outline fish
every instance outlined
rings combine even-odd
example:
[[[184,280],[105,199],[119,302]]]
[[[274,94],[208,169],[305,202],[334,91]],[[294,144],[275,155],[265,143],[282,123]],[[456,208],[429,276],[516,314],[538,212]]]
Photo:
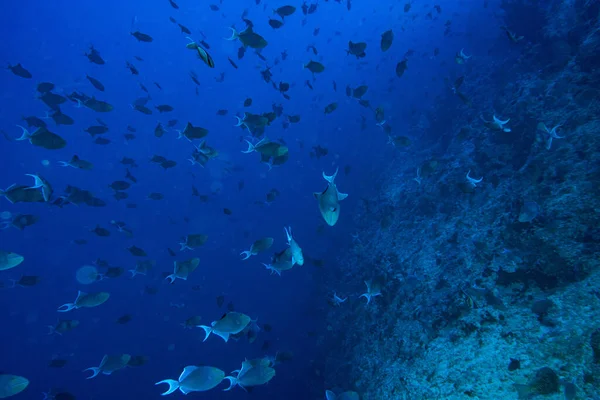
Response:
[[[151,42],[154,40],[153,39],[150,35],[143,33],[139,31],[135,31],[130,34],[140,42]]]
[[[318,73],[322,73],[325,69],[324,65],[318,62],[310,60],[309,62],[303,65],[303,68],[307,69],[313,73],[314,74]]]
[[[179,135],[178,139],[184,137],[191,141],[197,139],[201,139],[208,135],[209,131],[206,129],[201,127],[197,127],[193,126],[191,122],[188,122],[185,127],[183,131],[178,131]]]
[[[110,236],[110,231],[109,231],[105,228],[101,227],[100,225],[96,225],[96,227],[95,228],[90,231],[98,236],[101,237],[106,237]]]
[[[41,93],[44,93],[52,91],[55,87],[55,84],[50,82],[42,82],[37,85],[36,90]]]
[[[361,42],[355,43],[351,41],[349,41],[348,48],[346,51],[348,55],[353,55],[357,57],[358,58],[364,58],[366,55],[365,51],[367,46],[366,42]]]
[[[210,54],[199,44],[194,41],[192,41],[185,46],[189,49],[196,50],[198,57],[207,65],[211,68],[215,67],[214,61]],[[190,40],[192,39],[187,38]]]
[[[170,112],[174,110],[175,109],[171,106],[166,104],[162,104],[164,105],[159,105],[154,107],[161,113]]]
[[[225,372],[215,367],[207,366],[195,366],[191,365],[184,368],[183,371],[177,380],[167,379],[155,383],[155,385],[168,384],[169,388],[163,393],[160,395],[164,396],[168,395],[178,390],[185,394],[193,392],[201,392],[211,390],[222,382],[225,376]]]
[[[89,49],[89,53],[85,53],[85,55],[88,59],[89,61],[98,65],[103,65],[105,64],[105,60],[101,57],[100,53],[95,49],[93,45],[91,45]]]
[[[404,59],[404,60],[398,63],[395,70],[397,77],[402,77],[404,73],[407,69],[407,59]]]
[[[230,335],[241,333],[250,323],[252,321],[250,317],[242,313],[232,311],[224,314],[222,318],[216,321],[213,321],[210,327],[205,325],[199,325],[205,332],[205,337],[203,341],[206,341],[211,334],[215,334],[220,337],[227,343]]]
[[[73,303],[66,303],[62,305],[58,308],[58,312],[67,312],[75,309],[84,308],[91,308],[96,307],[106,302],[110,298],[110,293],[106,292],[87,293],[85,292],[79,291],[77,297]]]
[[[290,5],[286,5],[278,8],[274,10],[274,13],[278,15],[283,19],[288,16],[290,16],[295,13],[296,9],[296,7]]]
[[[56,334],[61,335],[70,331],[78,327],[80,323],[78,320],[59,320],[55,325],[51,325],[47,326],[49,330],[48,335]]]
[[[121,324],[126,324],[132,320],[133,318],[134,317],[130,314],[125,314],[116,319],[116,323]]]
[[[105,91],[105,86],[98,80],[86,74],[86,77],[95,88],[100,91]]]
[[[120,354],[116,355],[105,355],[102,360],[98,367],[91,367],[83,370],[83,372],[89,371],[93,374],[85,379],[93,379],[101,373],[105,375],[110,375],[114,372],[121,369],[127,367],[131,359],[131,355],[127,354]]]
[[[386,52],[391,46],[393,42],[394,36],[393,32],[390,28],[390,30],[384,32],[381,37],[380,46],[382,52]]]
[[[48,367],[51,368],[63,368],[68,362],[68,360],[62,359],[53,359],[48,363]]]
[[[336,110],[338,106],[337,102],[334,102],[329,104],[325,107],[324,112],[326,114],[330,114]]]
[[[269,26],[270,26],[274,29],[278,29],[282,27],[284,24],[283,22],[275,19],[271,19],[271,17],[268,22]]]
[[[241,252],[240,255],[243,261],[251,257],[269,249],[272,245],[275,240],[271,237],[265,237],[255,241],[251,246],[250,250]]]
[[[0,271],[14,268],[20,265],[24,260],[23,256],[13,252],[2,250],[0,250]]]
[[[200,260],[199,258],[193,258],[183,261],[174,261],[174,270],[173,274],[169,274],[165,279],[169,279],[171,284],[177,279],[187,280],[188,276],[198,267]]]
[[[190,29],[183,25],[179,23],[177,23],[182,33],[186,34],[191,35],[191,33]]]
[[[225,39],[231,41],[238,39],[245,47],[250,47],[256,49],[261,49],[267,47],[268,43],[263,37],[254,31],[252,26],[248,26],[244,31],[238,32],[232,27],[228,28],[232,31],[231,37]]]
[[[264,359],[248,360],[244,361],[241,368],[235,377],[231,376],[227,376],[223,379],[229,380],[230,386],[223,391],[230,391],[234,386],[239,386],[245,390],[247,388],[262,385],[267,383],[275,376],[276,372],[271,366],[271,360],[267,358],[263,358]]]
[[[27,388],[29,384],[29,380],[21,376],[6,374],[2,373],[0,376],[0,398],[7,398],[18,394],[22,392]]]
[[[127,249],[133,256],[140,257],[146,257],[147,255],[145,251],[141,248],[140,248],[133,245],[127,248]]]
[[[28,79],[32,78],[32,74],[19,63],[15,65],[8,65],[7,69],[8,69],[15,75],[23,78]]]
[[[65,139],[43,127],[36,129],[32,134],[25,128],[21,126],[16,125],[22,129],[22,133],[21,137],[16,139],[18,141],[29,140],[29,142],[35,146],[44,148],[50,150],[56,150],[61,149],[65,147],[67,143]]]
[[[108,127],[101,125],[94,125],[85,129],[84,132],[85,132],[89,133],[92,137],[106,133],[109,129]]]
[[[12,283],[12,287],[18,286],[23,287],[29,287],[36,286],[41,280],[42,279],[38,276],[31,276],[25,275],[20,278],[21,279],[15,280],[10,280]]]
[[[228,60],[234,69],[238,69],[238,67],[236,63],[229,57],[228,56]]]
[[[69,116],[65,114],[59,109],[57,109],[51,116],[52,120],[57,124],[55,125],[73,125],[74,123],[74,119]]]
[[[334,226],[338,221],[340,213],[340,202],[348,197],[348,194],[339,192],[335,183],[335,179],[338,172],[338,167],[332,176],[327,176],[324,172],[322,173],[323,177],[328,183],[327,188],[322,192],[316,192],[313,194],[318,202],[320,212],[326,223],[330,226]]]

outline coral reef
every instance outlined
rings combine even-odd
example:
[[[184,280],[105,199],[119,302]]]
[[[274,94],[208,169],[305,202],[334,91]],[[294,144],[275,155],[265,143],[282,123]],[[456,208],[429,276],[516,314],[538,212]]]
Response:
[[[328,386],[358,391],[364,399],[514,399],[535,396],[546,399],[563,399],[575,391],[577,398],[600,397],[600,258],[600,132],[599,69],[590,67],[600,58],[600,1],[506,1],[502,3],[505,25],[530,41],[518,56],[493,65],[482,65],[470,72],[462,88],[477,108],[458,103],[453,92],[440,99],[420,143],[415,145],[414,157],[382,178],[380,193],[363,201],[354,221],[363,229],[354,237],[352,250],[341,259],[344,275],[329,276],[330,291],[356,295],[329,311],[330,351],[325,375]],[[373,297],[368,305],[356,298],[365,291],[363,281],[382,278],[381,296]],[[489,129],[493,111],[502,122],[510,118],[509,129]],[[448,116],[454,109],[459,117]]]

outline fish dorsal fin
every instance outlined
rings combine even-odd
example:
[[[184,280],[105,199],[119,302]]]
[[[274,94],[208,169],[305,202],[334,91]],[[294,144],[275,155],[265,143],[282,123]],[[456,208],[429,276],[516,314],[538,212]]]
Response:
[[[77,155],[73,155],[71,160],[72,162],[76,162],[80,160],[78,156]]]
[[[78,294],[76,298],[74,303],[77,304],[78,301],[82,298],[88,295],[87,294],[87,293],[82,291],[78,291]]]
[[[329,400],[336,400],[337,397],[334,392],[330,391],[331,390],[326,390],[326,399]]]
[[[193,366],[186,366],[178,379],[180,383],[192,373],[196,370],[199,369],[197,368],[199,367],[191,365]]]
[[[341,201],[347,198],[348,196],[348,194],[339,192],[337,194],[338,201]]]
[[[102,359],[100,364],[98,368],[101,369],[105,365],[108,360],[108,355],[104,355],[103,359]]]

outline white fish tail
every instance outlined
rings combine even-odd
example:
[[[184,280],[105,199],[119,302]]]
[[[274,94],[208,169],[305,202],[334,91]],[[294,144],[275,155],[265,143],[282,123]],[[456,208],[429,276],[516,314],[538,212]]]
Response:
[[[171,284],[175,283],[174,282],[177,278],[175,274],[171,274],[169,275],[164,279],[169,279]]]
[[[33,178],[34,180],[34,185],[28,188],[33,189],[40,188],[44,186],[44,184],[42,180],[37,175],[33,174],[24,174]]]
[[[239,383],[238,379],[232,376],[227,376],[223,379],[225,379],[229,380],[230,386],[227,388],[222,390],[224,391],[228,391],[232,389],[234,387],[239,384]]]
[[[101,371],[99,367],[92,367],[84,370],[81,372],[92,371],[92,375],[86,378],[87,379],[91,379],[96,377]]]
[[[248,149],[246,151],[242,151],[242,153],[249,154],[247,153],[251,153],[255,151],[255,146],[247,140],[245,140],[248,145]]]
[[[369,293],[365,293],[361,295],[360,294],[359,298],[365,297],[367,299],[367,303],[365,304],[369,304],[371,300],[371,296],[372,297]]]
[[[324,171],[322,173],[324,179],[330,183],[333,184],[337,175],[339,169],[340,168],[336,167],[336,170],[334,174],[330,176],[326,175]]]
[[[206,335],[203,341],[203,342],[206,341],[212,332],[212,327],[207,326],[203,325],[201,325],[197,326],[201,328],[205,331],[205,335]]]
[[[240,253],[240,255],[242,258],[242,260],[246,260],[252,256],[252,252],[250,251],[244,251]]]
[[[20,125],[15,125],[23,130],[20,138],[15,139],[15,140],[20,141],[26,140],[30,138],[31,136],[30,132],[27,129]]]
[[[66,303],[62,305],[56,310],[59,312],[67,312],[72,310],[76,308],[74,303]]]
[[[59,165],[63,167],[72,167],[71,163],[70,162],[60,161],[59,160]]]
[[[170,394],[174,392],[178,389],[179,389],[179,382],[175,380],[170,379],[166,379],[155,383],[155,386],[158,385],[165,383],[169,385],[169,389],[165,392],[161,394],[161,396],[165,396]]]
[[[231,41],[236,40],[239,36],[238,32],[232,27],[230,27],[228,28],[232,31],[231,36],[232,37],[227,38],[223,38],[226,40]]]

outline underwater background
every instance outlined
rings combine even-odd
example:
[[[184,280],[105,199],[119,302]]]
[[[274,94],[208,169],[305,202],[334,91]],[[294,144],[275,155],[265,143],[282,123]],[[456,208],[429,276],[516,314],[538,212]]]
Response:
[[[0,18],[6,37],[1,43],[0,148],[0,352],[0,398],[39,399],[161,398],[167,387],[154,383],[179,377],[185,366],[213,366],[229,376],[247,360],[260,360],[249,369],[272,374],[261,381],[236,374],[241,386],[227,391],[227,380],[191,397],[289,399],[600,399],[600,184],[600,29],[598,0],[329,1],[219,0],[45,2],[5,2]],[[230,329],[234,338],[206,337],[202,327],[240,312],[253,321]],[[59,306],[75,302],[79,292],[109,294],[108,298],[62,314]],[[128,361],[91,379],[87,368],[99,367],[104,356],[126,355]],[[198,267],[182,272],[186,261]]]

